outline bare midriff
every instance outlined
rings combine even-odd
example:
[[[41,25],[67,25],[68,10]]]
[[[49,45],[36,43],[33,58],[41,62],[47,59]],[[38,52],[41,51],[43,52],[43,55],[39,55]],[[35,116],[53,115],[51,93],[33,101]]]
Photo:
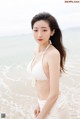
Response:
[[[47,99],[49,95],[50,87],[49,88],[50,84],[49,86],[49,80],[36,80],[35,85],[37,92],[38,98],[42,100],[46,100]]]

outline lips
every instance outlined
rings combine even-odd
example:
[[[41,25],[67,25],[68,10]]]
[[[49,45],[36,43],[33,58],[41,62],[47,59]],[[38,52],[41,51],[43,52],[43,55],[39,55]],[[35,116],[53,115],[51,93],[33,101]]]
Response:
[[[42,41],[44,39],[38,39],[38,41]]]

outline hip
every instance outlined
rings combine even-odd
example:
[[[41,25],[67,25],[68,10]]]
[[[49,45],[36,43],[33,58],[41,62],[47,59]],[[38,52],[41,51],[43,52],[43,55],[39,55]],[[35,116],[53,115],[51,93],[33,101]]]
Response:
[[[66,96],[65,96],[62,94],[60,94],[57,99],[55,103],[52,107],[50,111],[47,115],[46,119],[69,119],[69,112],[67,100]],[[38,99],[38,103],[40,107],[40,111],[41,111],[47,100],[42,100]]]

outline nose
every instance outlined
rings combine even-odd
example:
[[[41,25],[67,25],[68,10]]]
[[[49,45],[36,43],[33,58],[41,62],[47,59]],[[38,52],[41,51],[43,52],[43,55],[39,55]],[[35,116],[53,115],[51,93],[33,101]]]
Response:
[[[38,37],[41,37],[42,36],[42,32],[40,30],[38,33]]]

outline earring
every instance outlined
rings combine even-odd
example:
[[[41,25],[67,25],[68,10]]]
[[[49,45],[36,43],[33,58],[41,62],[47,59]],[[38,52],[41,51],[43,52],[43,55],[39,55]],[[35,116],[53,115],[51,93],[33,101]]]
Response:
[[[53,34],[50,35],[53,36]]]
[[[51,40],[49,40],[50,44],[52,44]]]
[[[51,35],[52,37],[54,35],[55,31],[55,29],[54,29]]]

